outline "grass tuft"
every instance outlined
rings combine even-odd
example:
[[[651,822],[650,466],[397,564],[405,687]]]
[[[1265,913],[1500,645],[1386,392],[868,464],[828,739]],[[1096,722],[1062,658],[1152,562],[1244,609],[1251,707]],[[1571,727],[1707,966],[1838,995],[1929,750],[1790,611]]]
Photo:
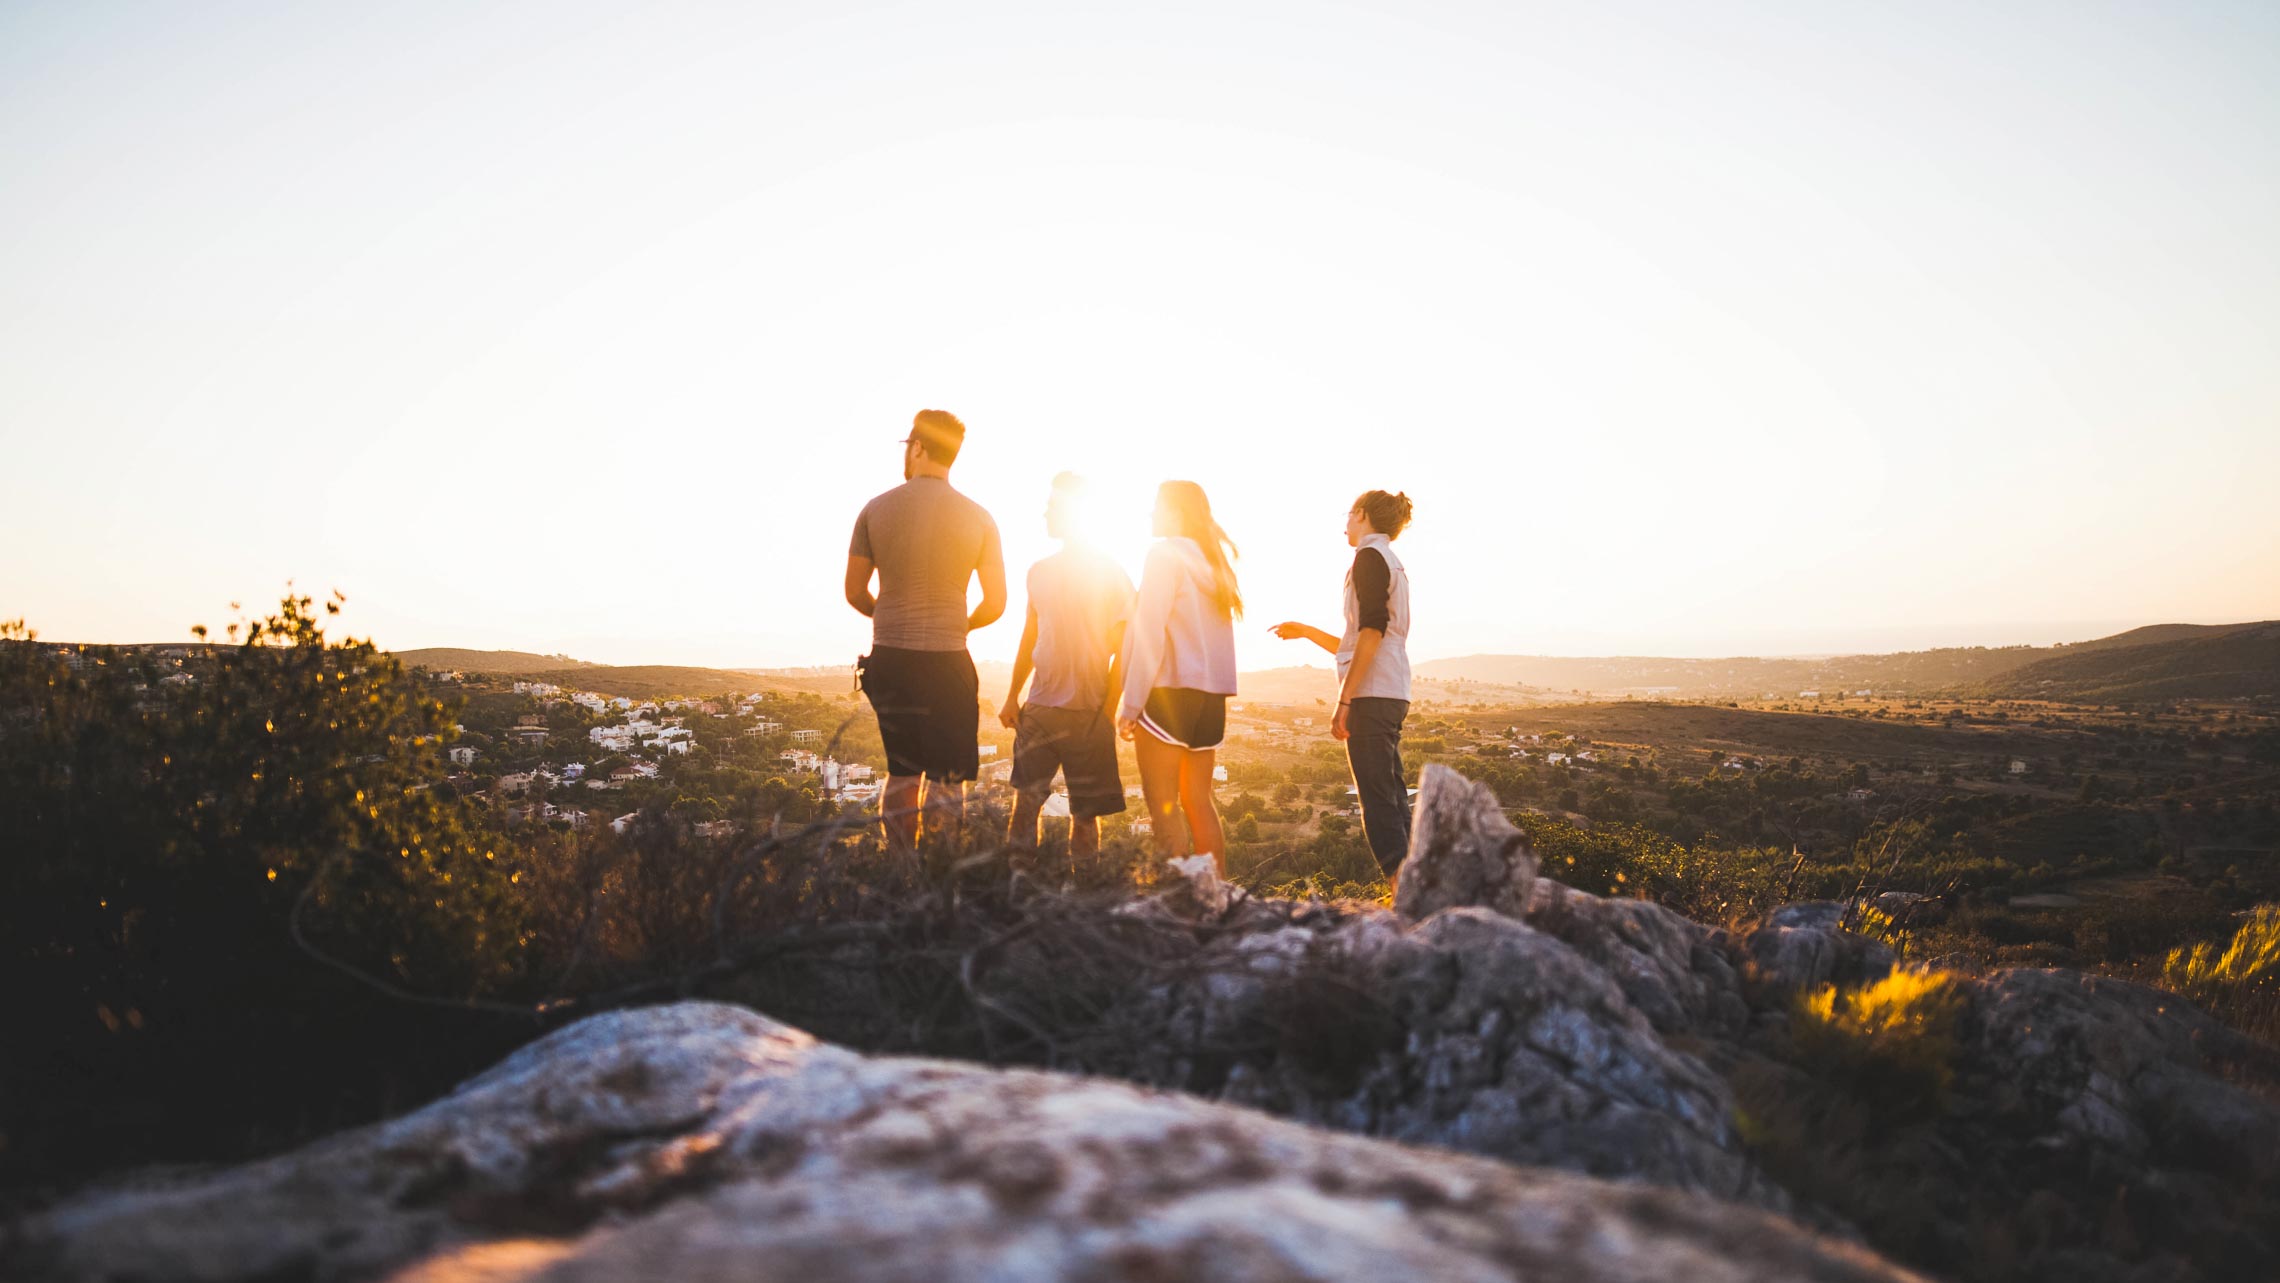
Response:
[[[1829,987],[1799,995],[1793,1004],[1791,1034],[1800,1067],[1903,1114],[1942,1110],[1952,1083],[1958,1047],[1955,1025],[1963,1003],[1953,975],[1943,971],[1896,968],[1880,981],[1856,988]]]
[[[2267,904],[2257,907],[2221,949],[2208,941],[2169,952],[2161,974],[2163,985],[2196,1001],[2222,1020],[2267,1042],[2280,1043],[2280,904]]]

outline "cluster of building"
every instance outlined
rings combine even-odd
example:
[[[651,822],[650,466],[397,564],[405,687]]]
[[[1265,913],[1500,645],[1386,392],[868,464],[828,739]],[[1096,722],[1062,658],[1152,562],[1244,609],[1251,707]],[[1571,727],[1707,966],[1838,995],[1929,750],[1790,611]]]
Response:
[[[806,749],[790,748],[779,754],[779,760],[793,772],[817,776],[826,797],[845,803],[869,805],[877,801],[883,785],[877,778],[875,769],[865,764],[841,762]]]
[[[694,732],[686,727],[683,718],[673,717],[661,721],[633,720],[614,726],[597,726],[589,730],[589,741],[606,752],[621,753],[632,751],[637,747],[676,754],[686,754],[694,744]]]

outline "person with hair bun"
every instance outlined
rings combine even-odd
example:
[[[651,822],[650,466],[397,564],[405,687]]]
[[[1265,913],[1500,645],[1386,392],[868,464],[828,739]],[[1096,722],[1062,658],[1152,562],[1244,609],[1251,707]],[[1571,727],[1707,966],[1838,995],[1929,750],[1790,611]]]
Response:
[[[1392,877],[1407,853],[1411,818],[1399,743],[1410,700],[1410,668],[1405,646],[1410,622],[1409,588],[1404,567],[1390,545],[1411,520],[1412,504],[1406,494],[1373,490],[1358,496],[1346,516],[1345,537],[1356,553],[1344,583],[1344,629],[1341,637],[1293,620],[1277,624],[1270,631],[1283,640],[1309,640],[1335,656],[1340,683],[1338,707],[1332,721],[1332,735],[1346,743],[1369,845],[1383,872]]]

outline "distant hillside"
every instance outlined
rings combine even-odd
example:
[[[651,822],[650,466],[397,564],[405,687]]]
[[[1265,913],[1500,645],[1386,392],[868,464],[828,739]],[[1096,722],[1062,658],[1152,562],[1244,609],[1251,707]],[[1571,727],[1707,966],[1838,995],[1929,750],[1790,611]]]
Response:
[[[2135,702],[2174,699],[2228,699],[2280,695],[2280,620],[2203,628],[2175,626],[2138,630],[2096,643],[2064,648],[2061,653],[2011,671],[1977,688],[1977,693],[1991,696],[2097,702]],[[2157,640],[2130,645],[2102,644],[2151,633]]]
[[[632,698],[654,698],[784,690],[786,684],[749,673],[720,669],[666,665],[622,666],[590,666],[512,674],[569,688]]]
[[[591,667],[587,663],[565,655],[546,655],[508,650],[479,650],[455,648],[426,648],[393,652],[406,664],[435,670],[518,675],[543,671]]]
[[[2209,625],[2181,624],[2165,624],[2144,626],[2106,637],[2053,648],[2070,654],[2085,651],[2115,649],[2212,638],[2260,625],[2252,623]]]
[[[1774,658],[1735,657],[1708,659],[1640,657],[1583,658],[1499,655],[1480,655],[1422,663],[1415,670],[1420,677],[1523,685],[1557,692],[1582,691],[1600,694],[1665,695],[1682,698],[1792,698],[1809,689],[1830,695],[1864,688],[1880,694],[1914,694],[1953,689],[1984,682],[2050,654],[2051,650],[2020,646],[2001,648],[1952,648],[1882,655]]]

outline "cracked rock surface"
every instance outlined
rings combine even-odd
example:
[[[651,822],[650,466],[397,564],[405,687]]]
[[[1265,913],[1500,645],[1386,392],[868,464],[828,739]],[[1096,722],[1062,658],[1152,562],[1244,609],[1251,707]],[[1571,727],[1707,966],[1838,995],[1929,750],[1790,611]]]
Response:
[[[1242,1109],[1098,1079],[852,1054],[737,1006],[684,1003],[595,1016],[532,1044],[426,1109],[264,1162],[163,1183],[90,1192],[19,1227],[0,1262],[7,1277],[72,1279],[727,1280],[1224,1280],[1311,1279],[1871,1281],[1914,1277],[1858,1247],[1817,1237],[1781,1218],[1667,1190],[1616,1184],[1314,1129]]]

